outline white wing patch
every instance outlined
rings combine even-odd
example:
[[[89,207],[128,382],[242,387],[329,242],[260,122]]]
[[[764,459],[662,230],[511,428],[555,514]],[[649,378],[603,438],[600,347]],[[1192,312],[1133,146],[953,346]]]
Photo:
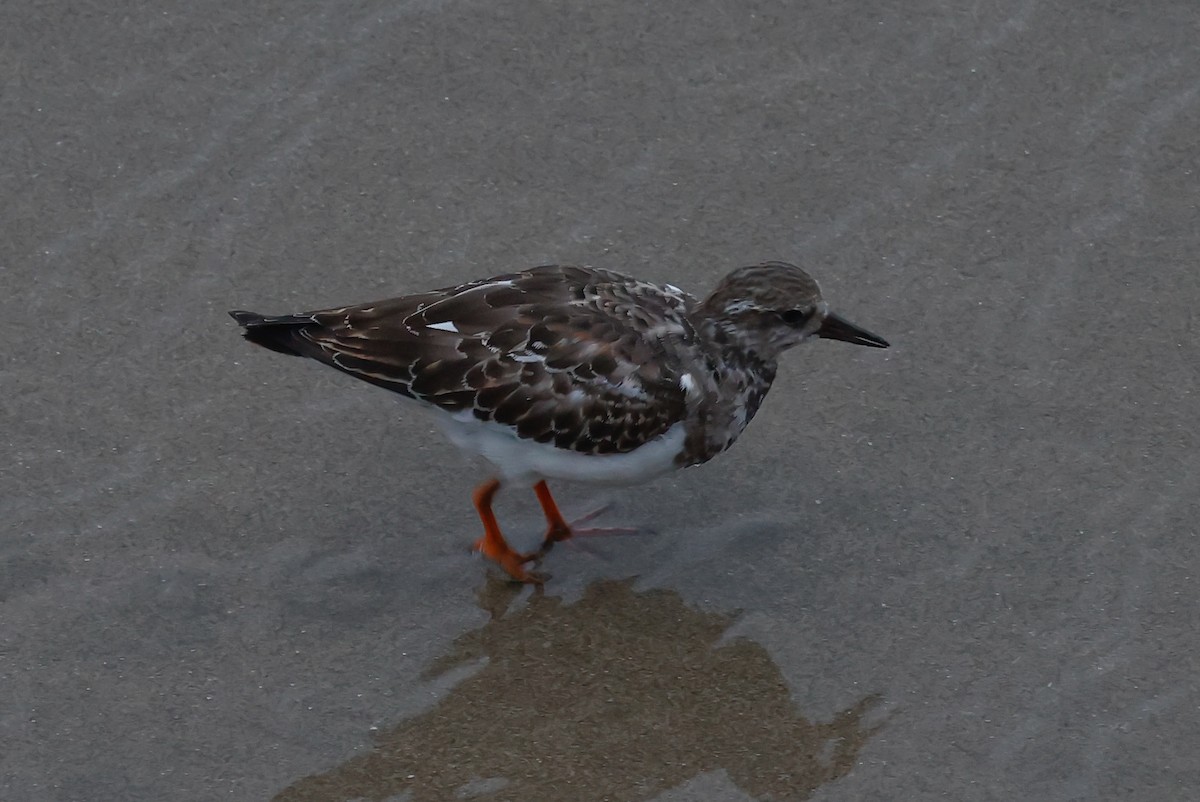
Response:
[[[452,321],[445,321],[433,324],[427,324],[427,328],[453,333],[459,333],[459,331]]]

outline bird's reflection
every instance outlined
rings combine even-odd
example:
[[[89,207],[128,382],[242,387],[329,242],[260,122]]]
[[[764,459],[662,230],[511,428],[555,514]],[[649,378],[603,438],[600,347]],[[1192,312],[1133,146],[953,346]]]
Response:
[[[862,723],[876,699],[869,696],[825,723],[812,723],[799,714],[778,668],[763,647],[742,637],[717,645],[737,615],[698,611],[686,605],[677,593],[664,590],[634,591],[631,581],[597,581],[574,605],[536,594],[522,609],[508,610],[519,589],[491,580],[480,593],[480,604],[493,614],[488,625],[459,637],[451,651],[428,671],[432,675],[486,656],[486,666],[459,684],[430,711],[378,734],[375,748],[325,773],[304,778],[278,794],[277,800],[388,800],[397,796],[420,802],[455,799],[584,801],[649,799],[704,772],[720,769],[743,791],[763,799],[804,800],[815,789],[850,772],[862,747],[878,728]]]

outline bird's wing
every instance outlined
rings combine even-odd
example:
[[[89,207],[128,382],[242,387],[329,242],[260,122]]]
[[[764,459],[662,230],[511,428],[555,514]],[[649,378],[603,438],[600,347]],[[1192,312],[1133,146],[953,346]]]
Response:
[[[312,357],[361,379],[448,410],[513,427],[519,436],[586,454],[626,453],[659,436],[686,415],[686,393],[680,382],[684,368],[675,355],[696,336],[685,313],[691,299],[674,288],[662,288],[607,271],[561,266],[547,266],[419,295],[280,318],[239,319],[250,339],[276,350]]]

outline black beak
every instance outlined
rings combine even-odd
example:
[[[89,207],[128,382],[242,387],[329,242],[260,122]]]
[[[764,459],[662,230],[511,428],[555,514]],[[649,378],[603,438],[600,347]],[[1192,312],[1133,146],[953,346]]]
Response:
[[[859,345],[883,348],[889,347],[889,343],[884,339],[861,328],[834,313],[830,312],[826,316],[821,326],[816,332],[819,337],[840,340]]]

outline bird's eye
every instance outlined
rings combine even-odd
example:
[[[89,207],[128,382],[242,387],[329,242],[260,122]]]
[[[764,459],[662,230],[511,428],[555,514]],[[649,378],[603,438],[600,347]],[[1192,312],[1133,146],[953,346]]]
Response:
[[[806,310],[792,309],[781,313],[781,317],[784,323],[790,326],[801,326],[808,320],[809,314]]]

